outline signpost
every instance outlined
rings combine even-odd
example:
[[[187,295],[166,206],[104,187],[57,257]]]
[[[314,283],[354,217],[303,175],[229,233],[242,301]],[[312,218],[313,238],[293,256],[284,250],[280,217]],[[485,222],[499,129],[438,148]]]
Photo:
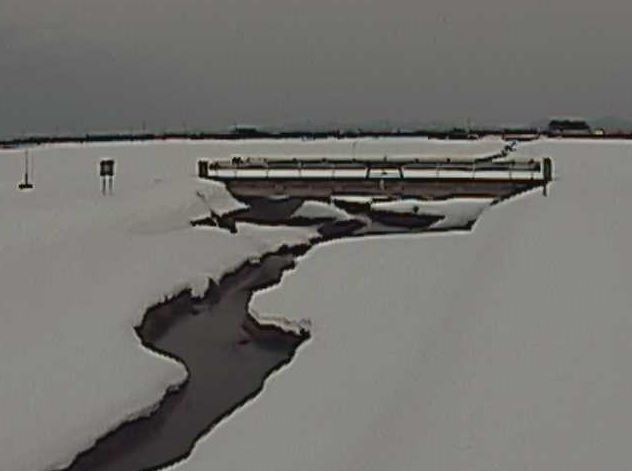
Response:
[[[543,193],[546,197],[548,193],[547,188],[548,184],[552,181],[553,177],[553,166],[552,159],[548,157],[543,159],[543,168],[542,170],[544,183],[543,188]]]
[[[106,195],[108,192],[111,196],[113,189],[114,165],[114,159],[102,159],[100,162],[100,175],[102,182],[102,194]]]
[[[208,178],[209,176],[209,165],[208,161],[204,160],[199,160],[198,163],[198,176],[201,178]]]

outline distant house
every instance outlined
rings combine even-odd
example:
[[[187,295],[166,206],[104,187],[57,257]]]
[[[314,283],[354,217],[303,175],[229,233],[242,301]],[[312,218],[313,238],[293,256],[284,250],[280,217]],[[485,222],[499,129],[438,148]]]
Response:
[[[554,119],[549,122],[548,129],[548,134],[551,136],[583,136],[592,134],[592,130],[586,121],[581,119]]]

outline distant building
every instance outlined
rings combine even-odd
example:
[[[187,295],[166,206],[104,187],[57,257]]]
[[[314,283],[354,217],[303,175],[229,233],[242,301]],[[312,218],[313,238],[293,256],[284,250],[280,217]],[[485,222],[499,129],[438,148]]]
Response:
[[[554,119],[549,122],[548,129],[548,134],[551,136],[579,136],[592,135],[592,130],[586,121],[581,119]]]
[[[255,137],[263,135],[264,133],[260,127],[253,125],[241,124],[237,124],[230,128],[230,134],[237,135],[241,137]]]
[[[473,133],[468,130],[461,128],[454,128],[447,133],[447,138],[451,140],[474,140],[479,138],[478,134]]]

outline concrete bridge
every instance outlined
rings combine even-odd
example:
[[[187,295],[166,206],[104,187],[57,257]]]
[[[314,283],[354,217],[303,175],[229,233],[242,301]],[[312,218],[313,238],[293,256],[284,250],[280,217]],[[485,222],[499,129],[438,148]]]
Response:
[[[197,173],[200,178],[222,182],[232,194],[238,197],[270,197],[283,195],[304,198],[327,199],[333,196],[360,195],[390,198],[414,198],[430,200],[445,199],[455,197],[481,197],[501,199],[538,187],[546,188],[553,177],[553,164],[550,158],[524,160],[494,160],[432,159],[413,158],[397,159],[314,158],[308,159],[244,159],[240,157],[225,161],[199,160]]]

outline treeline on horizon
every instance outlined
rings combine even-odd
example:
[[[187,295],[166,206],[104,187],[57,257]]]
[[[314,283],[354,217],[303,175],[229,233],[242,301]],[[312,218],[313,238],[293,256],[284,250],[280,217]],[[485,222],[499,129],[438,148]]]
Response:
[[[398,129],[390,131],[378,130],[341,130],[337,129],[318,131],[308,131],[304,130],[271,132],[255,129],[232,130],[225,132],[164,132],[160,133],[146,132],[133,132],[91,133],[79,135],[48,135],[26,136],[0,140],[0,147],[9,148],[30,145],[73,143],[90,143],[128,141],[187,140],[232,140],[255,139],[300,139],[304,140],[335,139],[381,138],[386,137],[420,137],[433,139],[454,140],[475,140],[482,137],[495,136],[518,140],[522,139],[529,140],[541,136],[549,136],[550,132],[532,128],[472,129],[453,128],[449,130],[404,130]],[[599,134],[574,135],[573,137],[600,139],[607,138],[632,139],[632,131],[627,132],[610,132]]]

